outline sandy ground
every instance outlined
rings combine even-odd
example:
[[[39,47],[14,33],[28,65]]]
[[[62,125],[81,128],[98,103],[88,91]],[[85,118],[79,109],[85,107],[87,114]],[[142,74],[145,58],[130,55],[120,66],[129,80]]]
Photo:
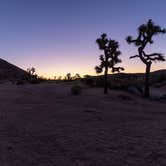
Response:
[[[84,89],[82,94],[78,96],[72,96],[70,93],[70,85],[58,84],[41,84],[37,85],[0,85],[0,162],[0,166],[166,166],[166,102],[153,101],[145,100],[136,96],[124,92],[116,91],[110,91],[108,95],[102,95],[102,89]]]

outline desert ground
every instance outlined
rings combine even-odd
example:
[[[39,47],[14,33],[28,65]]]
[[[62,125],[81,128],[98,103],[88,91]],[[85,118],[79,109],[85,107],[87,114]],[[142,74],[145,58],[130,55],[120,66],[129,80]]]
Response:
[[[17,85],[1,84],[0,87],[0,160],[0,166],[166,166],[166,101],[159,101],[149,100],[126,92],[111,90],[108,95],[103,95],[103,89],[99,88],[92,88],[84,87],[80,95],[75,96],[70,93],[71,83],[42,83],[44,84],[32,85],[28,84],[24,85]]]

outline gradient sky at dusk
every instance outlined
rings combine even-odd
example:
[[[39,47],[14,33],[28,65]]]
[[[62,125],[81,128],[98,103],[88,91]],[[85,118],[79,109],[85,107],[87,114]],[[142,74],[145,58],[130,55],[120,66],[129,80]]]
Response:
[[[161,25],[161,27],[166,28],[166,0],[0,0],[0,57],[24,69],[33,66],[36,68],[38,74],[49,77],[64,75],[69,72],[73,74],[78,73],[82,75],[87,74],[95,74],[94,66],[99,64],[98,56],[101,54],[95,41],[102,33],[107,33],[112,38],[120,42],[121,58],[124,62],[120,65],[126,68],[125,72],[142,72],[145,70],[145,66],[137,59],[129,60],[129,57],[137,52],[135,47],[126,43],[125,39],[127,35],[136,35],[137,31],[136,30],[139,25],[147,22],[148,19],[152,19],[157,24]],[[166,35],[159,35],[155,40],[155,44],[148,48],[148,51],[160,52],[166,55]],[[166,68],[166,62],[153,64],[152,69],[154,70],[164,68]]]

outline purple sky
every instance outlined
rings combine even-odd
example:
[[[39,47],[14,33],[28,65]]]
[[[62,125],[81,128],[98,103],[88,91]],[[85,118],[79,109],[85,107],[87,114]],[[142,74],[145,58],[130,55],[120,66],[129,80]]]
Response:
[[[36,68],[38,74],[50,77],[64,75],[70,71],[73,75],[78,72],[82,75],[87,74],[95,74],[94,66],[99,64],[98,56],[101,54],[95,41],[102,33],[107,33],[109,37],[110,37],[120,42],[120,49],[122,53],[121,58],[124,62],[120,65],[125,67],[125,72],[143,72],[145,67],[138,59],[129,60],[129,57],[137,52],[135,47],[126,43],[125,39],[127,35],[136,35],[138,26],[143,23],[146,23],[148,19],[153,19],[154,22],[166,28],[166,16],[165,12],[166,8],[166,1],[162,0],[2,0],[0,3],[0,52],[1,56],[0,57],[25,69],[32,66]],[[166,35],[160,35],[155,38],[156,43],[147,49],[150,51],[160,52],[166,55]],[[166,68],[166,62],[153,64],[152,69],[154,70],[164,68]]]

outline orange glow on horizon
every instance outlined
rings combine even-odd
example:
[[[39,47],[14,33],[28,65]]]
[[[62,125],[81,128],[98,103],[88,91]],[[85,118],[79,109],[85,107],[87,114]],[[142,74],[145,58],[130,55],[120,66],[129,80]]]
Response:
[[[84,71],[84,72],[76,70],[77,71],[72,70],[71,72],[56,72],[52,71],[42,72],[38,71],[40,72],[35,72],[40,76],[41,76],[45,78],[49,78],[52,79],[56,76],[57,79],[60,76],[62,76],[63,79],[65,77],[67,73],[71,73],[72,77],[73,76],[77,73],[80,74],[81,78],[82,77],[85,75],[90,75],[92,76],[101,75],[104,73],[98,74],[97,73],[96,75],[95,70],[91,69],[93,70]],[[133,69],[134,68],[129,69],[129,68],[122,72],[123,73],[143,73],[145,72],[145,68],[139,68],[140,67]],[[165,69],[166,69],[166,68],[156,67],[152,67],[151,72],[158,70]],[[109,74],[112,74],[110,71]]]

